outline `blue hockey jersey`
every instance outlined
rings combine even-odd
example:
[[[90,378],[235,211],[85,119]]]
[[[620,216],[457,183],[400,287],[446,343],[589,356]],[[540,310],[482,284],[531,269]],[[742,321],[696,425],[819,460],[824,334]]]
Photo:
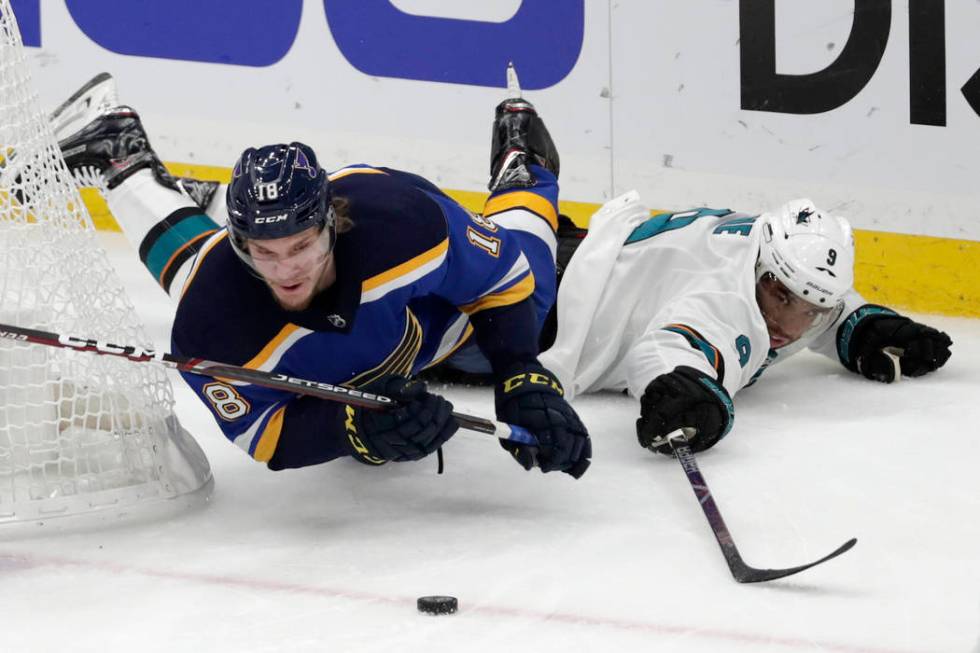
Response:
[[[361,387],[388,374],[410,375],[440,362],[472,338],[474,315],[526,303],[533,306],[516,349],[535,341],[542,319],[555,298],[553,246],[540,247],[527,231],[513,231],[469,211],[421,177],[396,170],[358,165],[331,174],[333,195],[347,199],[355,227],[339,236],[334,249],[337,279],[302,312],[281,309],[268,288],[234,253],[225,230],[216,231],[200,248],[180,298],[172,335],[175,353],[204,358],[316,381]],[[247,384],[186,374],[184,378],[212,411],[226,436],[255,459],[277,468],[310,465],[353,453],[351,443],[327,427],[336,421],[340,404]],[[548,171],[534,167],[539,181],[534,188],[495,195],[488,203],[498,214],[519,209],[552,230],[557,218],[557,181]],[[538,285],[535,272],[546,281]]]

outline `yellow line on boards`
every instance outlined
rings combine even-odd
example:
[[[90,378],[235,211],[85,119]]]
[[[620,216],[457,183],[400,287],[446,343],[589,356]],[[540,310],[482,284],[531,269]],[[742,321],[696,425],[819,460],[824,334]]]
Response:
[[[875,231],[855,230],[856,250],[855,287],[869,301],[913,311],[957,316],[980,317],[980,242]],[[97,230],[121,231],[101,196],[95,190],[83,189],[82,195]],[[231,168],[194,164],[166,163],[172,174],[227,183],[230,179]],[[580,226],[586,226],[590,217],[600,205],[595,203],[559,201],[559,210]],[[478,212],[482,210],[488,194],[484,192],[445,190],[447,194],[471,210]]]
[[[935,313],[955,316],[980,317],[980,242],[875,231],[855,230],[856,251],[855,282],[856,289],[869,300],[894,307],[899,307],[925,313]]]

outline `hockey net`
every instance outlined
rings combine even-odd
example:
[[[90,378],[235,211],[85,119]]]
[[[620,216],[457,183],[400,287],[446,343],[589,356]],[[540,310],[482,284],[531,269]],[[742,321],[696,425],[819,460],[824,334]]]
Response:
[[[152,365],[0,339],[0,535],[13,523],[48,523],[51,518],[82,515],[113,519],[115,515],[154,512],[150,504],[171,508],[208,497],[212,483],[210,468],[201,449],[174,416],[172,388],[164,370]],[[32,86],[21,38],[9,0],[0,0],[0,323],[152,347],[119,280],[103,250]]]

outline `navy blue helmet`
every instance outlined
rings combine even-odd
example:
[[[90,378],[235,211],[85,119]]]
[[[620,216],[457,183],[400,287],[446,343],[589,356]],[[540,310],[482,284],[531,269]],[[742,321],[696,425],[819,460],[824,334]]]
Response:
[[[326,172],[318,164],[315,153],[305,144],[294,142],[288,145],[278,144],[246,149],[235,164],[231,182],[227,189],[228,231],[235,249],[244,260],[251,265],[246,246],[248,240],[274,239],[293,235],[315,226],[327,230],[331,249],[335,239],[336,217],[331,201],[332,195]]]

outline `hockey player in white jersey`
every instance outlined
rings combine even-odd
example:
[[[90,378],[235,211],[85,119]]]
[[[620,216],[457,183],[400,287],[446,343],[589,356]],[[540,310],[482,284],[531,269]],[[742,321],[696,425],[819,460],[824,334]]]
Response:
[[[732,395],[755,382],[769,365],[807,347],[839,360],[849,369],[875,381],[892,382],[900,375],[917,376],[939,369],[949,357],[950,338],[945,334],[866,301],[853,288],[854,247],[851,229],[846,219],[824,213],[806,199],[792,201],[771,213],[752,215],[708,208],[651,215],[635,191],[608,202],[592,218],[589,231],[565,271],[557,299],[558,329],[555,344],[540,359],[559,376],[569,399],[583,392],[626,389],[642,403],[636,431],[641,446],[670,454],[666,435],[685,427],[693,451],[710,448],[732,429],[734,415]]]

